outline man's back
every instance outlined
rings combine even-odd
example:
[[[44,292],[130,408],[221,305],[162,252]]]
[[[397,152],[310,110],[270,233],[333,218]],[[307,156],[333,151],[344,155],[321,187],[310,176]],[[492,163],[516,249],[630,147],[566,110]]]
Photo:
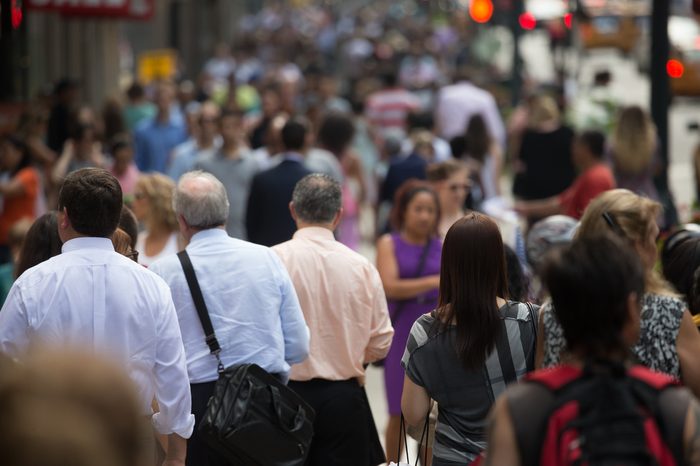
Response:
[[[292,368],[291,379],[301,381],[316,378],[328,380],[346,380],[364,375],[362,363],[382,358],[388,351],[393,333],[388,316],[386,299],[378,272],[368,260],[335,240],[331,231],[320,227],[307,227],[299,230],[292,240],[275,246],[273,250],[280,256],[292,279],[306,320],[312,334],[309,357],[306,361]]]
[[[297,182],[311,172],[300,162],[293,160],[284,160],[278,165],[255,176],[252,183],[246,214],[246,224],[248,240],[261,245],[270,246],[289,240],[294,233],[296,227],[288,209],[288,205],[292,197],[292,193]]]
[[[202,231],[194,235],[186,250],[192,262],[218,340],[222,349],[221,358],[226,367],[242,363],[256,363],[271,373],[286,374],[291,363],[301,361],[306,355],[308,334],[292,284],[277,257],[267,248],[228,237],[225,231],[219,228]],[[211,355],[182,269],[177,257],[173,255],[162,259],[151,265],[150,270],[161,276],[170,287],[177,311],[187,357],[188,371],[191,383],[209,382],[217,378],[216,359]]]
[[[169,404],[186,396],[188,400],[184,355],[180,333],[174,308],[167,286],[159,277],[127,258],[115,252],[109,238],[75,238],[64,244],[63,253],[27,271],[17,280],[0,314],[0,351],[19,356],[30,344],[57,345],[68,345],[104,353],[126,364],[132,379],[139,389],[144,413],[150,413],[150,405],[157,391],[162,415],[167,419],[178,407]],[[189,417],[180,421],[189,422]]]
[[[457,136],[463,135],[472,116],[480,113],[485,120],[490,133],[494,140],[502,146],[505,144],[505,128],[494,97],[487,91],[467,82],[460,82],[443,88],[439,91],[435,112],[435,120],[439,136],[448,141]]]

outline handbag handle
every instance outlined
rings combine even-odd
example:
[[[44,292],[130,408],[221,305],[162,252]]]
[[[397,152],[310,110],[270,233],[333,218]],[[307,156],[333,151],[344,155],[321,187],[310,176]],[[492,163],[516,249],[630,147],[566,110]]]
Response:
[[[303,407],[299,404],[291,426],[285,424],[282,419],[282,409],[280,401],[280,392],[278,388],[272,385],[267,385],[270,392],[273,408],[277,416],[278,425],[289,433],[293,433],[303,427],[304,417]]]

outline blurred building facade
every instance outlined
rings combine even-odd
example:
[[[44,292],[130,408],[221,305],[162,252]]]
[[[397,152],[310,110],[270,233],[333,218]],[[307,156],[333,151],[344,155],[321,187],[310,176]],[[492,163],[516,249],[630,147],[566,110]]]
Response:
[[[140,53],[157,49],[172,48],[178,51],[180,73],[194,78],[219,41],[231,42],[240,16],[261,8],[263,0],[135,0],[148,3],[155,10],[145,19],[130,18],[125,15],[94,14],[87,8],[79,13],[53,10],[40,7],[33,8],[30,1],[24,0],[21,25],[12,32],[12,50],[5,59],[13,76],[11,89],[0,100],[26,101],[49,88],[51,84],[64,77],[75,78],[81,82],[82,98],[86,103],[98,105],[107,97],[117,94],[127,85],[136,73],[137,60]],[[35,0],[35,5],[51,4],[51,0]],[[12,0],[1,0],[3,6],[12,4]],[[67,3],[59,0],[56,4]]]

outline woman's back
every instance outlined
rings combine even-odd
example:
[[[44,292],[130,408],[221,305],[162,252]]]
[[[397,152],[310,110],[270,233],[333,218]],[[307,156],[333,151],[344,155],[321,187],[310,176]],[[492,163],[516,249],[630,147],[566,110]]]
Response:
[[[456,326],[442,331],[434,313],[421,316],[415,323],[411,331],[402,362],[407,375],[414,383],[423,387],[438,404],[439,412],[435,438],[433,466],[464,465],[474,459],[485,446],[485,428],[487,415],[495,399],[504,391],[507,381],[518,379],[534,368],[535,340],[535,320],[525,303],[509,302],[499,309],[503,331],[498,336],[496,346],[490,353],[484,364],[473,370],[465,370],[456,350]]]
[[[642,303],[642,316],[639,342],[632,350],[640,363],[653,370],[667,374],[677,378],[681,377],[680,364],[676,345],[685,306],[682,300],[674,297],[648,293],[644,297]],[[544,350],[543,367],[548,367],[558,364],[561,359],[561,354],[565,349],[565,342],[562,329],[555,317],[553,307],[549,304],[544,306],[541,313],[544,326],[543,343]]]

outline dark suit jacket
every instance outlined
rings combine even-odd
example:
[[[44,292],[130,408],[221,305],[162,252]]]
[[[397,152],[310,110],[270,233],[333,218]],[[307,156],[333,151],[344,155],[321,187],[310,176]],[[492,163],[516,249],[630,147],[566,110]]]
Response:
[[[414,153],[403,159],[391,163],[386,176],[381,188],[380,197],[380,201],[393,203],[395,194],[399,187],[406,181],[413,178],[421,180],[426,180],[426,174],[427,162],[421,157]]]
[[[291,216],[288,206],[296,183],[311,172],[300,162],[292,160],[285,160],[278,165],[256,175],[253,179],[248,200],[246,216],[247,239],[252,242],[267,246],[272,246],[291,239],[296,229],[295,223]]]

